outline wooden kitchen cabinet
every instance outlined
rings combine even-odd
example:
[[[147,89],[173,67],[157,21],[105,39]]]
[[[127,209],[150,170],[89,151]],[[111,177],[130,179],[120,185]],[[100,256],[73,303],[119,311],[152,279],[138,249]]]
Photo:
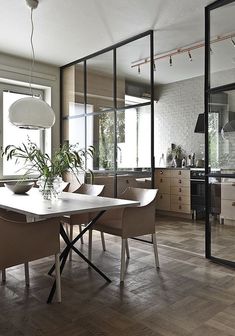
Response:
[[[221,188],[221,209],[220,222],[222,223],[235,225],[235,184],[234,179],[222,179]]]
[[[164,169],[156,169],[155,172],[155,186],[158,190],[157,198],[156,207],[159,210],[170,211],[170,182],[171,177],[170,170]]]
[[[157,168],[155,171],[155,186],[158,190],[159,188],[156,206],[157,210],[167,211],[171,215],[175,215],[179,214],[187,216],[191,216],[191,207],[190,184],[190,170],[182,169],[177,169]]]
[[[170,211],[170,195],[168,194],[163,193],[159,192],[158,191],[157,197],[156,208],[160,210]]]

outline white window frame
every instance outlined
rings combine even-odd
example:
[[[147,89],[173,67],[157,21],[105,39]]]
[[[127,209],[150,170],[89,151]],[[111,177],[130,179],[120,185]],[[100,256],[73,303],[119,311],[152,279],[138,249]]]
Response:
[[[20,94],[31,95],[30,92],[29,87],[28,87],[24,85],[10,84],[2,82],[0,82],[0,145],[1,151],[3,148],[3,93],[8,91],[9,92],[18,93]],[[0,157],[0,178],[1,180],[12,179],[18,179],[22,177],[22,175],[3,175],[3,159],[1,155]],[[45,151],[46,137],[46,131],[41,129],[40,134],[40,146],[42,149],[44,153]],[[33,88],[33,94],[36,96],[41,96],[43,100],[45,91],[43,89]],[[32,179],[33,178],[37,176],[31,175]]]

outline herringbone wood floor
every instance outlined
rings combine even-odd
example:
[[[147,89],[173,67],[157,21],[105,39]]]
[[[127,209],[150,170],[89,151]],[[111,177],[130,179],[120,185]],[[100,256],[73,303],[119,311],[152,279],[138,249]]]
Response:
[[[112,280],[112,284],[107,284],[93,271],[89,270],[85,264],[74,255],[72,262],[67,264],[62,277],[63,302],[59,304],[55,303],[49,305],[45,303],[52,281],[47,272],[51,264],[52,258],[47,258],[30,264],[31,289],[25,289],[23,268],[20,266],[7,270],[7,283],[0,286],[0,336],[68,336],[161,336],[227,336],[235,335],[235,271],[212,263],[200,256],[204,247],[204,231],[202,223],[197,224],[190,221],[176,220],[164,218],[158,218],[160,270],[156,271],[154,267],[154,261],[151,244],[130,240],[131,255],[124,286],[119,285],[119,268],[120,242],[118,238],[106,236],[107,248],[108,252],[102,253],[99,235],[95,235],[94,246],[94,261]],[[87,253],[87,244],[84,244],[83,251]],[[180,248],[182,248],[195,253],[183,252]]]

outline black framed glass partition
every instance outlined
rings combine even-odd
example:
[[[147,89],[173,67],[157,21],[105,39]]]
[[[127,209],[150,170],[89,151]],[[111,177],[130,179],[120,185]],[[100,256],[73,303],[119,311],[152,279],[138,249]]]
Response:
[[[216,262],[235,267],[235,246],[234,242],[235,238],[235,60],[234,56],[235,36],[235,27],[234,23],[235,9],[235,0],[219,0],[206,7],[205,14],[205,97],[205,139],[206,153],[205,158],[206,168],[206,257]]]
[[[105,185],[105,196],[117,196],[129,186],[154,187],[154,162],[153,119],[154,109],[153,105],[154,99],[153,94],[154,90],[153,71],[153,31],[150,30],[122,42],[61,67],[61,104],[62,108],[61,115],[61,144],[65,141],[72,143],[78,142],[82,148],[88,148],[91,144],[96,150],[93,158],[87,157],[86,167],[94,172],[94,183]],[[135,61],[148,58],[146,64],[139,66]]]

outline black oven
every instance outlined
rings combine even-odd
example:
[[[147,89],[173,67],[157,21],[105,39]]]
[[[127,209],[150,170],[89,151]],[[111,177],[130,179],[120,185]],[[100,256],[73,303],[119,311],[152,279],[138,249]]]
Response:
[[[204,218],[205,216],[205,173],[204,169],[191,169],[190,171],[190,175],[191,195],[191,208],[193,215],[193,219],[197,219]]]

